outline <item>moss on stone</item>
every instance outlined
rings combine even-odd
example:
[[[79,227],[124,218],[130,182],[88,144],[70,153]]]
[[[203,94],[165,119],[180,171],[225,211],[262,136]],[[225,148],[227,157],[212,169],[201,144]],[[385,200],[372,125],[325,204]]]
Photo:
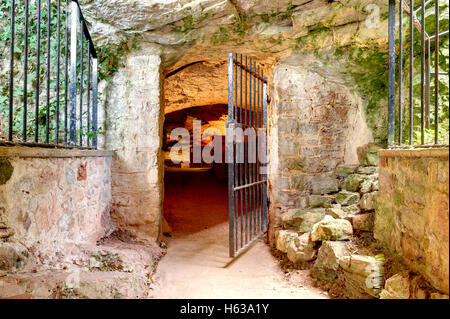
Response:
[[[14,168],[13,167],[9,160],[5,159],[0,159],[0,185],[2,185],[6,183],[11,177],[13,173]]]

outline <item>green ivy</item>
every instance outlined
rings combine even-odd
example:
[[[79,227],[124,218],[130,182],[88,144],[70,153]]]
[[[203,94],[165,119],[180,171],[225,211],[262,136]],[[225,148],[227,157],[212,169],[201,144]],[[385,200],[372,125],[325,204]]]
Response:
[[[63,142],[65,91],[65,35],[66,14],[65,1],[61,1],[60,22],[60,82],[56,81],[57,71],[57,3],[52,1],[50,9],[50,43],[47,42],[47,23],[48,9],[46,1],[41,1],[40,45],[39,49],[40,67],[37,75],[37,39],[38,35],[37,28],[37,7],[35,2],[29,5],[28,14],[28,23],[27,86],[27,97],[24,96],[23,79],[24,75],[25,17],[25,4],[21,2],[15,4],[14,65],[13,100],[14,104],[13,123],[13,135],[15,140],[21,140],[23,130],[24,100],[27,99],[27,123],[26,130],[29,140],[34,140],[36,121],[38,126],[39,142],[45,141],[46,132],[47,94],[47,57],[48,43],[50,48],[50,84],[49,89],[50,93],[49,110],[49,139],[51,143],[56,143],[56,127],[57,101],[59,97],[59,143]],[[0,53],[4,58],[0,63],[0,69],[8,70],[7,74],[0,75],[0,123],[8,123],[9,109],[9,58],[10,53],[9,46],[11,34],[10,27],[10,20],[11,0],[3,0],[0,6]],[[113,70],[105,71],[105,64],[107,60],[100,50],[99,61],[99,77],[104,80]],[[87,88],[87,60],[86,55],[88,43],[84,38],[84,56],[83,67],[84,71],[83,88]],[[39,99],[38,116],[35,115],[35,100],[37,88],[37,79],[39,79]],[[79,80],[81,67],[81,62],[78,57],[77,66],[77,74]],[[77,82],[77,105],[79,102],[80,80]],[[87,115],[86,105],[87,101],[84,95],[84,104],[83,117]],[[86,128],[81,128],[82,134],[87,134]],[[78,41],[79,56],[81,48],[80,41]],[[59,96],[56,96],[56,90],[59,86]],[[0,138],[6,134],[0,131]],[[7,129],[5,124],[2,129]]]

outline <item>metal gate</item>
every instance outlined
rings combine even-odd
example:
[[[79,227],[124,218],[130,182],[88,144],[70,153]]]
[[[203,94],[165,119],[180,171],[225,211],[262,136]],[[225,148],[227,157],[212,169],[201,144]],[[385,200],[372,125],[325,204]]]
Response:
[[[251,58],[245,56],[229,53],[228,60],[228,114],[226,139],[227,151],[229,198],[229,251],[230,257],[234,257],[248,247],[265,233],[267,227],[267,177],[266,173],[267,151],[267,80],[264,76],[262,68]]]

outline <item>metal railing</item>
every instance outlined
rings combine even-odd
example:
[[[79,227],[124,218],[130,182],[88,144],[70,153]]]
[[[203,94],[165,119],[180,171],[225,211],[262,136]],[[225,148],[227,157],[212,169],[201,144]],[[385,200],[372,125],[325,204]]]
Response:
[[[97,54],[79,5],[77,0],[26,0],[22,1],[10,0],[10,22],[9,83],[8,130],[6,140],[1,144],[7,143],[59,147],[97,148],[98,63]],[[17,34],[24,35],[20,40],[24,48],[17,51]],[[45,64],[41,66],[41,51],[45,47]],[[30,75],[34,77],[33,84],[27,79]],[[43,36],[41,28],[46,28],[46,34]],[[30,104],[34,104],[34,110],[30,110]],[[45,98],[45,103],[41,103],[41,98]],[[45,80],[45,92],[42,87]],[[22,69],[16,68],[19,63]],[[19,73],[18,80],[14,77]],[[21,91],[16,95],[16,89]]]
[[[421,0],[419,4],[415,5],[414,0],[389,0],[389,69],[388,80],[389,84],[388,105],[388,147],[436,145],[443,144],[439,137],[440,110],[439,99],[439,76],[448,76],[448,73],[439,71],[439,53],[440,39],[449,34],[449,30],[440,30],[439,7],[439,0]],[[404,65],[406,61],[409,65],[409,88],[409,109],[408,114],[404,114],[403,103],[403,87]],[[403,16],[404,12],[409,15],[409,44],[409,58],[404,59],[404,40],[405,36],[403,28],[404,21]],[[414,90],[414,57],[420,54],[420,90],[418,94]],[[415,126],[415,113],[414,100],[418,97],[420,101],[420,124]],[[434,15],[434,34],[430,36],[426,29],[426,18]],[[420,33],[420,44],[415,46],[414,37],[415,32]],[[426,139],[425,134],[426,130],[431,130],[433,136],[430,141]],[[396,26],[396,2],[399,3],[398,13],[399,17],[398,29]],[[430,15],[430,10],[426,14],[426,9],[429,4],[434,5],[434,10]],[[431,89],[431,76],[434,76],[434,90]],[[433,110],[430,101],[432,94],[434,99],[434,109]],[[398,30],[398,52],[396,48],[396,34]],[[420,13],[420,19],[415,15]],[[434,49],[433,55],[430,48]],[[434,63],[434,71],[431,64]],[[402,126],[406,122],[407,127]],[[396,73],[396,66],[399,71]],[[433,46],[430,44],[434,41]]]

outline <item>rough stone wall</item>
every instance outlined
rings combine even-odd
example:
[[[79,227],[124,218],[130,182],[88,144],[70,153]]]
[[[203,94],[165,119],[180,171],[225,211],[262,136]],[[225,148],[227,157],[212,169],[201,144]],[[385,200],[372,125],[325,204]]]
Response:
[[[165,92],[164,97],[165,113],[167,113],[191,107],[206,105],[223,104],[227,104],[228,100],[228,84],[227,79],[228,73],[228,68],[225,54],[222,61],[214,63],[206,62],[201,62],[187,67],[172,75],[168,74],[164,81],[164,86]]]
[[[111,201],[111,183],[110,174],[111,154],[107,152],[98,152],[94,155],[79,154],[70,150],[50,150],[2,147],[0,153],[0,246],[4,241],[20,243],[28,249],[33,247],[37,251],[55,251],[57,246],[68,242],[77,243],[94,243],[111,231],[110,215]]]
[[[141,239],[156,239],[158,235],[163,195],[163,178],[161,147],[162,139],[163,112],[161,108],[161,95],[162,89],[161,80],[159,47],[152,45],[143,45],[140,49],[133,52],[127,56],[123,66],[110,80],[106,89],[106,128],[105,145],[106,149],[115,151],[112,166],[112,210],[111,217],[116,227],[129,233]]]
[[[280,63],[274,68],[269,116],[270,192],[271,209],[270,216],[271,231],[279,224],[279,215],[281,210],[288,208],[304,208],[309,194],[323,194],[338,191],[338,185],[334,173],[336,166],[342,164],[353,164],[358,163],[356,148],[370,142],[371,136],[362,114],[360,102],[358,98],[336,80],[324,76],[303,66],[293,66],[294,59],[286,63]],[[273,241],[273,233],[269,233],[269,238]]]
[[[374,234],[376,239],[392,252],[399,255],[408,266],[422,275],[436,288],[447,294],[449,294],[449,153],[448,149],[394,150],[386,150],[380,151],[379,193],[376,213]]]

